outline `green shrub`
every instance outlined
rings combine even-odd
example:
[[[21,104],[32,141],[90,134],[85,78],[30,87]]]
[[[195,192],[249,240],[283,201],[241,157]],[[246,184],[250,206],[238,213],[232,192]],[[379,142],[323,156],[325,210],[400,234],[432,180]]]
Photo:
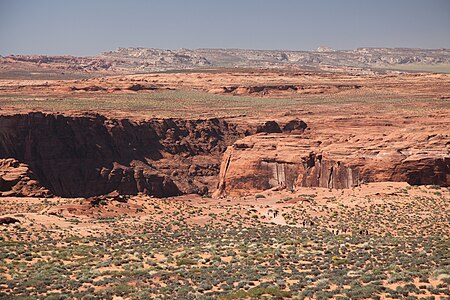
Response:
[[[182,259],[178,259],[176,263],[178,267],[179,266],[185,265],[187,266],[192,265],[196,265],[197,263],[198,262],[192,259],[186,258],[180,258]]]

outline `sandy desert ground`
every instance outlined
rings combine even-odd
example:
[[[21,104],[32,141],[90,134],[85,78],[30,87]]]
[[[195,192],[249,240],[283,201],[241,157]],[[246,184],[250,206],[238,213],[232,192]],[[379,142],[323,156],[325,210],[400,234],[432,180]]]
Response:
[[[0,299],[394,299],[450,299],[450,294],[450,117],[450,75],[443,74],[394,72],[366,74],[341,73],[312,70],[234,69],[203,69],[205,70],[67,79],[23,79],[4,76],[0,81],[0,224]],[[109,156],[97,166],[100,154]]]

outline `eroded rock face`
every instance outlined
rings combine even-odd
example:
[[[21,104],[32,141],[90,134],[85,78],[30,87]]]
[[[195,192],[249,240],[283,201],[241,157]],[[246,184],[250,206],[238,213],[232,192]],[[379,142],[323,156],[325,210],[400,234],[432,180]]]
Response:
[[[0,117],[0,158],[15,158],[18,163],[26,163],[40,184],[56,195],[70,197],[86,197],[108,193],[115,190],[123,194],[133,194],[142,193],[162,197],[207,190],[214,187],[219,169],[220,155],[239,135],[235,127],[222,120],[217,119],[201,120],[154,119],[144,122],[134,122],[126,119],[118,120],[96,115],[74,117],[36,113]],[[193,165],[195,173],[195,178],[188,174]],[[3,182],[4,190],[8,187]]]
[[[450,157],[446,148],[448,137],[444,136],[434,140],[427,151],[420,149],[420,145],[427,142],[427,137],[418,134],[415,140],[409,140],[407,144],[399,137],[385,136],[386,142],[382,151],[377,147],[366,143],[354,144],[344,141],[340,143],[324,143],[307,135],[283,134],[263,134],[243,138],[228,148],[224,154],[221,166],[219,183],[214,193],[215,197],[226,195],[235,196],[254,193],[276,187],[291,189],[302,187],[349,188],[368,182],[385,181],[403,181],[412,184],[435,184],[448,187],[450,180]],[[387,142],[392,139],[403,142],[398,144]]]
[[[47,197],[51,195],[48,189],[44,188],[38,181],[35,175],[30,169],[28,165],[20,162],[18,160],[11,158],[0,159],[0,196],[14,196],[19,197],[23,196],[40,197]]]

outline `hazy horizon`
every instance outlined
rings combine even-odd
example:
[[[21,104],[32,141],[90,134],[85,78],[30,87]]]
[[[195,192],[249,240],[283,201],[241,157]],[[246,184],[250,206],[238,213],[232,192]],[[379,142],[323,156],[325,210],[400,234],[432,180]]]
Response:
[[[287,0],[277,2],[252,0],[241,2],[234,0],[223,2],[196,0],[187,2],[171,0],[162,2],[137,0],[128,2],[103,0],[67,2],[51,0],[36,1],[26,0],[1,0],[0,5],[0,55],[64,55],[89,56],[119,48],[136,47],[166,49],[235,49],[309,51],[323,45],[338,50],[349,50],[357,48],[411,48],[434,49],[450,48],[450,0],[434,0],[362,1],[358,0],[338,1],[323,0],[311,2]]]
[[[34,53],[20,53],[0,54],[0,56],[6,57],[11,56],[34,56],[32,55],[41,56],[39,55],[48,56],[71,56],[86,57],[95,56],[105,52],[114,51],[121,48],[129,48],[140,49],[138,48],[147,49],[151,49],[164,50],[175,51],[181,49],[194,50],[235,50],[258,51],[275,51],[298,52],[312,52],[316,50],[320,47],[327,47],[325,44],[314,49],[262,49],[240,48],[209,48],[205,47],[199,48],[188,48],[184,47],[176,48],[166,48],[144,47],[140,46],[130,47],[124,47],[120,46],[113,49],[109,49],[92,54],[85,55],[63,54]],[[371,49],[381,48],[390,49],[407,49],[430,50],[443,50],[450,51],[450,48],[423,48],[401,47],[367,47],[361,46],[351,49],[332,49],[336,51],[350,51],[358,49],[366,48]]]

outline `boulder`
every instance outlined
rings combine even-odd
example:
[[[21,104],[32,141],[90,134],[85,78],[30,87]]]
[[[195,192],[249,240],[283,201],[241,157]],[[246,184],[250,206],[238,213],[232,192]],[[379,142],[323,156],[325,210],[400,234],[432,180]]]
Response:
[[[285,125],[283,128],[283,132],[297,132],[302,133],[308,128],[307,124],[304,121],[296,119],[294,120],[292,120],[285,124]]]
[[[18,219],[10,217],[0,217],[0,225],[7,225],[16,223],[20,223],[20,221]]]
[[[281,133],[282,131],[278,123],[274,121],[266,121],[265,123],[257,126],[256,133],[263,133],[261,132],[268,133]]]
[[[140,84],[133,84],[129,86],[128,85],[127,90],[135,91],[146,90],[156,90],[157,88],[158,87],[151,86],[147,86]]]

